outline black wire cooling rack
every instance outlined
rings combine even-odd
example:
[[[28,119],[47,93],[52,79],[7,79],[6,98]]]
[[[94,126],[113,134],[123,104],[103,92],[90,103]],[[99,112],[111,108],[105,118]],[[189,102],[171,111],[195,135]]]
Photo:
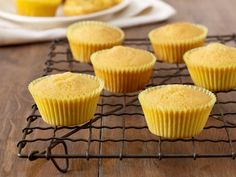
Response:
[[[51,160],[57,169],[62,172],[67,172],[69,165],[69,159],[76,158],[84,158],[88,160],[92,158],[116,158],[121,160],[125,158],[155,158],[160,160],[166,158],[230,158],[235,159],[236,133],[236,89],[225,92],[216,92],[217,102],[202,133],[198,136],[187,139],[167,139],[155,136],[149,132],[139,103],[137,97],[138,93],[126,94],[113,94],[106,91],[103,91],[96,113],[91,121],[82,125],[53,127],[48,125],[43,122],[39,113],[36,105],[32,105],[32,111],[27,118],[27,125],[22,131],[22,139],[17,143],[18,151],[18,157],[23,158],[27,158],[31,161],[41,158]],[[94,72],[91,65],[77,62],[73,59],[67,40],[57,40],[52,42],[44,69],[43,76],[67,71],[94,74]],[[190,76],[185,65],[165,64],[157,61],[151,80],[147,87],[157,85],[175,83],[188,84],[192,84]],[[207,42],[217,42],[226,43],[230,45],[236,46],[236,37],[233,33],[232,35],[208,36]],[[125,39],[125,45],[145,49],[151,51],[150,42],[146,39]],[[65,164],[58,163],[55,159],[65,159]]]

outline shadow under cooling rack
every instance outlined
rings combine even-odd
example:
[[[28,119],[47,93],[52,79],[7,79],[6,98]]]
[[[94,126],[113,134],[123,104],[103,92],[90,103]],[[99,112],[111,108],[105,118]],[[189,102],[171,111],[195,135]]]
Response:
[[[82,125],[53,127],[48,125],[43,122],[39,113],[36,105],[32,105],[32,111],[28,117],[26,126],[22,132],[22,138],[17,145],[19,158],[27,158],[32,161],[40,158],[44,158],[52,161],[55,166],[59,171],[64,172],[68,170],[70,158],[83,158],[87,159],[96,158],[116,158],[120,159],[127,158],[155,158],[159,159],[168,158],[230,158],[235,159],[236,133],[236,90],[232,90],[227,92],[216,92],[217,102],[202,133],[198,136],[187,139],[167,139],[156,136],[150,133],[148,129],[139,103],[137,97],[138,93],[124,94],[113,94],[106,91],[103,91],[96,113],[91,121]],[[53,74],[69,71],[83,73],[94,74],[93,67],[89,64],[80,63],[74,60],[66,40],[56,40],[51,44],[47,60],[46,61],[43,76]],[[156,85],[176,83],[187,84],[192,84],[192,81],[185,65],[168,64],[157,62],[150,82],[147,87]],[[209,36],[206,42],[220,42],[229,45],[236,46],[236,37],[233,35]],[[125,45],[145,49],[151,51],[150,42],[146,39],[126,39]],[[64,168],[55,159],[65,159]]]

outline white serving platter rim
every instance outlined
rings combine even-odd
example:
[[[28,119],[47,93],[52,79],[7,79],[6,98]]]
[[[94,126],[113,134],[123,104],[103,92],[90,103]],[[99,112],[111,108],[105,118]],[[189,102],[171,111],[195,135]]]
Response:
[[[77,16],[64,16],[46,17],[35,17],[21,16],[11,12],[1,9],[1,5],[0,8],[0,17],[10,21],[26,23],[38,23],[43,22],[47,23],[54,22],[65,22],[85,20],[99,18],[103,17],[107,15],[111,15],[115,13],[120,11],[128,6],[132,0],[123,0],[122,2],[110,8],[97,12],[85,15]],[[15,3],[11,4],[14,5],[14,4]],[[6,0],[2,0],[4,1]]]

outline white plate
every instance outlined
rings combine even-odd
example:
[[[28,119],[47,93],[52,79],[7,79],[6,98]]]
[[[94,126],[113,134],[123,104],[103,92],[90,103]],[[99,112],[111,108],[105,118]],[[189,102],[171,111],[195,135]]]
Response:
[[[60,27],[60,24],[64,24],[63,25],[72,23],[76,21],[94,19],[101,19],[106,18],[110,16],[115,13],[120,11],[126,7],[130,4],[131,0],[124,0],[120,3],[108,9],[101,11],[85,15],[77,16],[62,16],[62,9],[59,8],[57,15],[54,17],[35,17],[21,16],[16,14],[15,3],[14,5],[14,0],[0,0],[0,17],[13,22],[18,23],[25,24],[25,25],[29,24],[30,26],[35,24],[36,25],[45,24],[44,28],[50,28],[50,26],[56,26]]]
[[[4,9],[4,4],[11,4],[6,2],[11,0],[0,0],[0,46],[5,45],[19,44],[35,42],[43,41],[47,41],[66,37],[66,29],[68,25],[77,21],[87,19],[95,19],[104,20],[101,18],[104,18],[106,22],[122,28],[147,24],[162,21],[168,19],[176,13],[175,9],[166,3],[160,0],[123,0],[124,2],[110,9],[98,13],[87,15],[89,16],[65,17],[60,16],[44,18],[27,17],[19,16],[14,14],[14,6],[5,7],[5,9],[13,9],[6,11],[1,11],[1,9]],[[107,19],[108,16],[111,19]]]

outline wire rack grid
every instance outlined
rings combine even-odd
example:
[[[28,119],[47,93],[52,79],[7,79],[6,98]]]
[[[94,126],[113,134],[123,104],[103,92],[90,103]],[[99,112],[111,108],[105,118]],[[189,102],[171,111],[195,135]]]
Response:
[[[22,139],[17,143],[18,151],[18,157],[23,158],[27,158],[31,161],[41,158],[51,160],[57,169],[62,172],[67,172],[69,167],[69,159],[74,158],[84,158],[88,160],[92,158],[116,158],[121,160],[125,158],[155,158],[160,160],[166,158],[230,158],[235,159],[236,134],[236,112],[235,108],[236,102],[236,89],[228,91],[216,92],[217,102],[202,133],[199,136],[185,139],[167,139],[155,136],[149,132],[139,103],[137,97],[138,93],[122,94],[113,94],[103,90],[96,114],[92,120],[82,125],[53,127],[48,125],[43,122],[35,104],[32,107],[32,111],[27,118],[27,125],[22,131]],[[45,65],[43,76],[69,71],[83,73],[94,74],[93,67],[89,64],[80,63],[74,60],[66,40],[54,40],[50,46],[49,53]],[[193,84],[185,64],[176,65],[157,62],[155,66],[151,80],[147,87],[165,84],[177,83],[186,84]],[[148,50],[152,52],[149,39],[126,39],[124,45]],[[236,44],[236,37],[233,33],[233,35],[208,36],[207,42],[220,42],[235,46]],[[63,167],[55,159],[64,159],[65,163]]]

